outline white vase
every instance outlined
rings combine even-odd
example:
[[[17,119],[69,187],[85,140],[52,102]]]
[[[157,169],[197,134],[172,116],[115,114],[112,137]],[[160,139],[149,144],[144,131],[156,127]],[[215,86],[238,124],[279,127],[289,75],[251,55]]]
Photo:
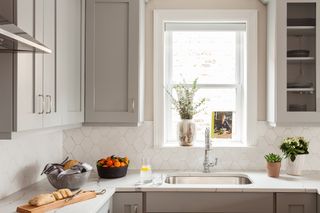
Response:
[[[178,126],[177,131],[178,129],[178,139],[180,143],[181,146],[192,146],[193,144],[194,139],[195,141],[196,131],[195,124],[192,119],[182,119],[179,123],[178,121]]]
[[[287,158],[287,174],[292,175],[298,176],[302,174],[302,171],[304,167],[305,155],[297,155],[295,161],[292,162],[290,158]]]

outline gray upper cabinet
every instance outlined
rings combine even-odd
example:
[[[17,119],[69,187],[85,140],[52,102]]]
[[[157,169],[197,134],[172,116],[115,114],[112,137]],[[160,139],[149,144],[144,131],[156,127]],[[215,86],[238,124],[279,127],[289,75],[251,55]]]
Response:
[[[276,202],[277,203],[276,208],[276,212],[279,213],[285,212],[286,213],[316,213],[317,211],[317,194],[309,193],[277,193]]]
[[[42,128],[43,124],[44,105],[43,82],[43,54],[21,53],[17,53],[15,56],[15,61],[14,65],[16,76],[15,82],[16,86],[15,107],[16,105],[16,120],[14,123],[14,130],[18,131]],[[16,25],[40,41],[43,42],[43,1],[37,0],[35,1],[31,0],[16,0]]]
[[[268,44],[267,59],[267,120],[272,126],[301,125],[320,125],[320,77],[319,73],[320,61],[320,36],[318,35],[320,31],[320,2],[316,0],[264,0],[268,5],[268,21],[267,40]],[[309,53],[305,55],[297,55],[291,50],[308,50]],[[314,23],[307,23],[299,22],[299,20],[314,20]]]
[[[61,116],[57,109],[57,105],[59,102],[57,95],[57,85],[56,52],[55,34],[56,26],[55,18],[56,0],[17,0],[17,25],[24,30],[35,37],[39,41],[43,43],[52,50],[52,54],[42,54],[38,53],[34,54],[30,53],[17,53],[16,56],[16,87],[17,87],[15,99],[17,108],[16,117],[17,119],[14,130],[19,131],[43,128],[44,127],[50,127],[59,125],[61,122]]]
[[[86,107],[85,118],[85,123],[103,123],[136,125],[142,120],[143,112],[143,91],[144,55],[144,0],[88,0],[86,3],[86,98],[85,103]]]
[[[43,123],[43,127],[57,126],[61,124],[61,110],[58,110],[58,104],[60,104],[62,100],[58,98],[57,89],[58,91],[58,80],[57,82],[58,72],[56,62],[57,53],[56,50],[56,13],[56,0],[42,0],[44,5],[43,14],[43,43],[52,50],[52,54],[43,54],[43,87],[44,103],[45,107],[44,112],[45,113]]]
[[[0,138],[10,138],[13,127],[13,121],[12,116],[14,111],[13,96],[13,77],[14,79],[13,70],[13,66],[14,54],[10,53],[0,53],[1,72],[0,73],[0,96],[2,101],[0,101]],[[0,0],[0,14],[5,18],[10,21],[14,22],[14,2],[11,0]]]
[[[0,93],[1,99],[0,108],[0,139],[10,139],[14,131],[20,131],[31,130],[83,122],[84,118],[84,90],[83,92],[84,58],[84,0],[4,0],[0,2],[1,13],[9,20],[15,23],[19,27],[51,49],[52,54],[32,53],[0,53],[0,60],[3,70],[0,74]],[[2,13],[3,8],[7,8]]]
[[[57,64],[59,84],[58,89],[58,93],[61,99],[61,105],[59,105],[62,112],[62,125],[81,123],[84,121],[84,52],[85,6],[85,0],[57,0],[57,30],[56,34],[57,38]]]

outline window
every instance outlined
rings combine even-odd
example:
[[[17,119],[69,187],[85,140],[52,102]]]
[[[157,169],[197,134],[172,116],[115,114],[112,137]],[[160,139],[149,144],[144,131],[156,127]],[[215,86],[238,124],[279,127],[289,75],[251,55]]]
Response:
[[[256,20],[256,11],[237,12],[233,11],[188,11],[156,10],[155,15],[155,45],[154,49],[155,53],[155,109],[155,141],[158,146],[177,146],[177,123],[180,119],[179,114],[172,108],[170,97],[164,92],[166,88],[171,88],[184,80],[186,86],[190,85],[194,79],[198,78],[198,91],[195,99],[204,97],[208,99],[205,110],[193,117],[197,128],[195,146],[203,146],[205,128],[212,125],[213,115],[217,116],[217,112],[224,112],[223,115],[228,115],[231,133],[228,137],[214,138],[214,144],[221,146],[245,146],[250,144],[250,135],[255,135],[253,126],[256,119],[256,93],[251,91],[256,89],[256,69],[256,56],[256,44],[255,32],[252,28]],[[250,55],[255,55],[250,61],[250,66],[247,62]],[[254,131],[248,132],[249,128]]]

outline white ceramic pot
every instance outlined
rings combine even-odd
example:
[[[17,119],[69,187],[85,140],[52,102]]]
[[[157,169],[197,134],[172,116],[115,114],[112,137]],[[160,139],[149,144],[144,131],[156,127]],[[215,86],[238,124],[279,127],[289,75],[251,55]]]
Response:
[[[178,139],[180,143],[181,146],[192,146],[193,144],[194,139],[195,141],[196,131],[195,124],[192,119],[184,119],[179,122],[178,123],[178,129],[177,127],[178,133]]]
[[[298,176],[302,174],[302,171],[304,167],[305,155],[297,155],[295,161],[293,162],[289,159],[291,158],[287,158],[287,174],[292,175]]]

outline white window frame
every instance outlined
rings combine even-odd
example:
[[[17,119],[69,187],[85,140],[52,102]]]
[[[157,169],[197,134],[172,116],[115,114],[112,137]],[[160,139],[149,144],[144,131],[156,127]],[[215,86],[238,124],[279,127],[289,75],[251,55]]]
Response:
[[[164,147],[166,138],[164,136],[165,127],[164,129],[165,101],[165,81],[164,77],[165,67],[165,43],[165,31],[164,27],[166,22],[200,22],[235,23],[246,23],[246,39],[245,43],[247,52],[247,56],[244,62],[243,83],[242,95],[239,97],[243,97],[242,104],[242,127],[241,140],[236,143],[229,143],[226,145],[215,143],[216,146],[248,146],[256,144],[255,140],[256,136],[255,132],[257,121],[257,37],[257,10],[154,10],[154,143],[155,147]]]

